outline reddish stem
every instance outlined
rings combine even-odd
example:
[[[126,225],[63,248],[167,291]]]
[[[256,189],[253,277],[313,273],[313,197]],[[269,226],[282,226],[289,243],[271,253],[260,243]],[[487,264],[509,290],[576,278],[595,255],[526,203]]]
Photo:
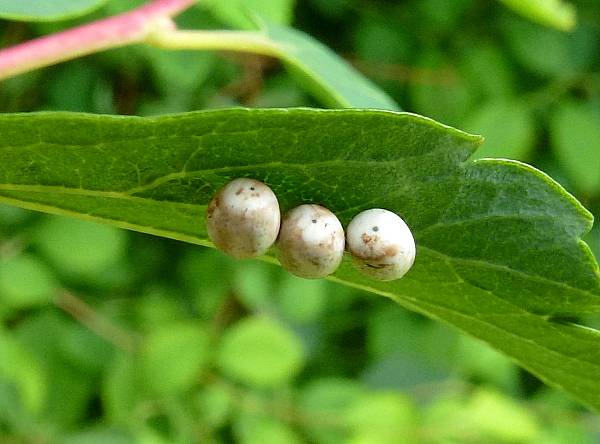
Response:
[[[0,80],[31,70],[102,50],[126,45],[143,41],[148,34],[156,29],[158,23],[168,24],[168,19],[193,5],[197,0],[154,0],[149,3],[129,12],[80,26],[61,32],[29,41],[0,51]]]

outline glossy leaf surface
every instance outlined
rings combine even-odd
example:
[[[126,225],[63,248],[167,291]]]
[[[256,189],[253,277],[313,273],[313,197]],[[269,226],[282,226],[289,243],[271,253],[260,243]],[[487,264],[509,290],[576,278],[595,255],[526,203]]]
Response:
[[[407,221],[417,240],[417,258],[413,269],[400,281],[380,283],[358,275],[347,258],[332,280],[393,298],[402,305],[453,325],[499,349],[550,384],[561,387],[589,405],[600,408],[600,333],[589,328],[555,321],[557,316],[573,316],[600,311],[600,283],[598,266],[580,237],[591,228],[592,216],[547,175],[516,161],[487,159],[468,161],[481,139],[413,114],[365,110],[255,109],[231,109],[152,118],[120,117],[62,113],[7,115],[0,116],[0,202],[36,210],[91,219],[125,228],[209,246],[204,223],[206,204],[216,190],[231,179],[243,176],[264,180],[277,194],[283,211],[305,202],[316,202],[333,210],[345,226],[362,209],[380,207],[395,211]]]
[[[576,24],[576,11],[574,6],[570,2],[562,0],[500,0],[505,5],[521,15],[541,24],[565,31],[572,30]]]

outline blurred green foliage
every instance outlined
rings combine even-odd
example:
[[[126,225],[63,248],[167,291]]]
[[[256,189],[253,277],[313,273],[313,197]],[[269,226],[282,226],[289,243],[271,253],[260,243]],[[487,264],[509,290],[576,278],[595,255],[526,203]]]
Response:
[[[387,301],[326,281],[300,280],[269,264],[250,261],[233,261],[214,251],[71,219],[45,216],[0,206],[0,443],[143,444],[211,442],[270,443],[518,443],[571,444],[599,442],[598,418],[547,387],[486,346]],[[292,23],[323,41],[380,84],[404,108],[489,138],[478,155],[526,160],[551,174],[598,216],[600,209],[600,1],[576,0],[578,25],[567,33],[532,23],[496,2],[469,0],[303,0],[268,2],[253,1],[275,21]],[[138,46],[106,52],[14,78],[0,84],[0,112],[59,110],[148,115],[238,105],[271,107],[316,105],[273,60],[249,55],[173,52]],[[177,21],[189,28],[246,27],[245,15],[214,0],[184,13]],[[0,21],[0,47],[69,26],[75,22],[28,24]],[[110,0],[103,9],[76,22],[122,11],[141,2]],[[600,229],[596,228],[586,240],[600,256]]]

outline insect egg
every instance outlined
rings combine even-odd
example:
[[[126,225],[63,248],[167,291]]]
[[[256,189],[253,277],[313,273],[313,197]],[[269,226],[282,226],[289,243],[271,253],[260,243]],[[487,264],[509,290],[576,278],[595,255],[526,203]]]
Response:
[[[306,278],[322,278],[334,272],[338,267],[343,257],[345,243],[343,227],[336,216],[328,209],[318,205],[310,204],[305,204],[297,207],[288,212],[283,218],[278,241],[278,257],[283,267],[293,274]]]
[[[209,238],[219,250],[237,259],[257,257],[263,254],[274,244],[278,234],[280,225],[280,213],[278,201],[272,190],[265,184],[257,180],[245,178],[239,178],[230,182],[219,190],[209,203],[206,216],[206,224]]]
[[[387,281],[401,278],[412,267],[416,253],[416,249],[414,239],[409,228],[403,220],[393,212],[383,209],[371,209],[359,213],[350,223],[347,228],[347,247],[353,258],[354,265],[364,274],[378,280]]]

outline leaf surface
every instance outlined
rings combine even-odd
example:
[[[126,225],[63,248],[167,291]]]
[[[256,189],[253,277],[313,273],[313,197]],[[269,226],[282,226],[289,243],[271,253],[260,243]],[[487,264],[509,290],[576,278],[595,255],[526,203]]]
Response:
[[[105,4],[107,0],[21,0],[17,1],[13,0],[0,0],[0,18],[23,21],[55,21],[73,18],[89,13]]]
[[[251,17],[257,15],[273,23],[284,25],[288,25],[292,23],[295,0],[229,0],[226,2],[219,0],[204,0],[199,6],[208,10],[218,19],[227,25],[240,29],[255,29],[255,24]]]
[[[572,30],[576,24],[576,11],[574,6],[569,2],[562,0],[499,0],[519,14],[535,22],[564,31]]]
[[[288,68],[304,87],[327,106],[335,108],[372,108],[388,110],[399,110],[398,106],[391,98],[355,69],[347,62],[327,47],[303,32],[288,27],[265,23],[261,23],[261,30],[278,48],[279,55]]]
[[[233,178],[244,176],[264,180],[278,196],[283,212],[305,202],[319,203],[333,210],[345,226],[361,210],[377,207],[390,209],[404,218],[413,231],[417,244],[417,258],[413,269],[400,281],[381,283],[358,275],[347,257],[332,280],[393,298],[402,305],[453,325],[497,348],[550,384],[562,388],[590,406],[600,407],[600,333],[586,327],[559,322],[556,318],[600,311],[600,283],[598,266],[581,236],[591,228],[592,217],[577,201],[546,175],[520,162],[494,159],[467,160],[481,142],[479,138],[409,113],[364,110],[256,109],[233,109],[149,118],[104,116],[64,113],[0,115],[0,202],[31,209],[109,223],[116,226],[209,246],[204,223],[206,204],[217,189]]]
[[[576,187],[584,192],[591,195],[600,191],[600,114],[587,104],[574,102],[567,102],[560,105],[553,114],[550,127],[551,142],[559,160],[569,175]]]

